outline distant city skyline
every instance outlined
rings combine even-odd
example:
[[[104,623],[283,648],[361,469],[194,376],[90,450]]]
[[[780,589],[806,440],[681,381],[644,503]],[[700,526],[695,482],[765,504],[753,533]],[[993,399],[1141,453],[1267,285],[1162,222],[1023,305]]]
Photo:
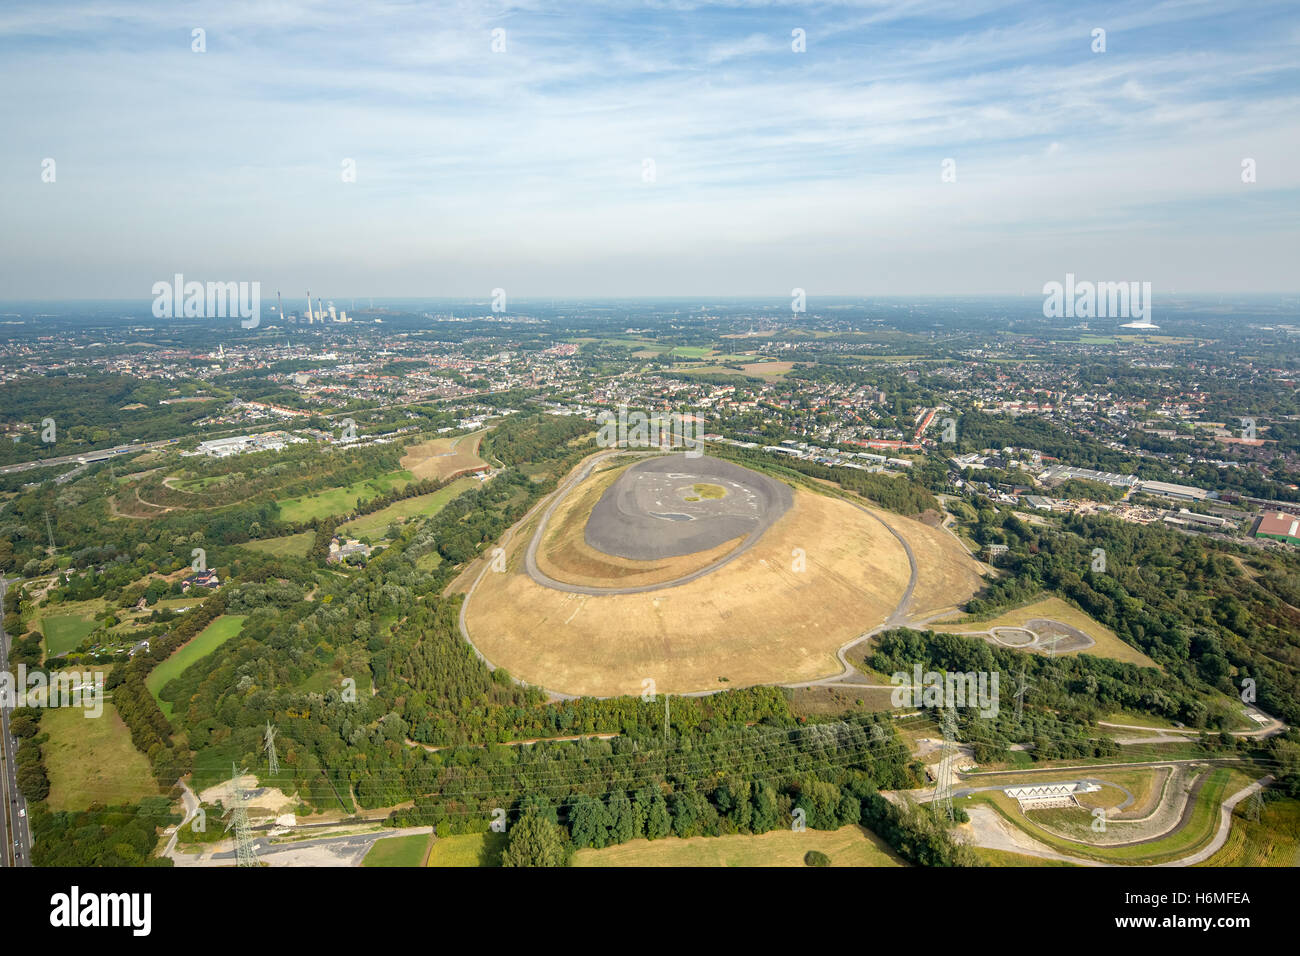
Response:
[[[385,298],[527,298],[786,297],[797,287],[817,296],[1040,295],[1043,285],[1070,272],[1099,281],[1151,282],[1158,324],[1161,295],[1295,292],[1300,234],[1300,18],[1293,3],[1084,4],[925,0],[900,6],[864,0],[810,5],[580,2],[451,4],[307,2],[156,3],[56,1],[8,3],[0,13],[0,126],[0,300],[148,299],[150,286],[179,272],[200,281],[261,281],[264,305],[331,285]]]

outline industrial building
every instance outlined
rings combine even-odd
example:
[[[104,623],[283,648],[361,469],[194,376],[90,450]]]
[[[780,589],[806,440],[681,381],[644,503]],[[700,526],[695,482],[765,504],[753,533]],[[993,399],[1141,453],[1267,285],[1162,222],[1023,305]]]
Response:
[[[1144,493],[1177,499],[1200,501],[1211,497],[1211,493],[1207,490],[1195,487],[1156,481],[1142,481],[1139,489]]]
[[[1280,512],[1266,512],[1260,518],[1253,533],[1256,538],[1264,537],[1285,542],[1294,545],[1300,545],[1300,517]]]
[[[290,444],[306,441],[285,431],[272,431],[258,434],[238,436],[201,442],[197,447],[197,453],[211,457],[222,458],[249,452],[273,450],[278,451]]]
[[[1040,477],[1043,482],[1050,484],[1061,483],[1073,479],[1078,479],[1099,482],[1116,487],[1131,488],[1136,488],[1140,481],[1136,476],[1102,472],[1090,469],[1073,467],[1065,465],[1056,465],[1045,470]]]

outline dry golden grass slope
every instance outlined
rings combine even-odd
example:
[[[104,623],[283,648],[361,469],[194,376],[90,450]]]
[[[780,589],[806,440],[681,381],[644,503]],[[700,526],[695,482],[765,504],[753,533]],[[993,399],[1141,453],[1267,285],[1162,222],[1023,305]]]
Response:
[[[644,678],[653,678],[660,692],[685,693],[764,683],[788,683],[830,676],[840,670],[835,650],[864,632],[881,625],[898,605],[911,573],[903,547],[878,520],[848,503],[796,488],[793,507],[748,551],[718,570],[686,585],[641,594],[588,596],[553,590],[533,582],[522,570],[522,555],[532,529],[517,533],[509,546],[506,573],[486,573],[469,603],[465,618],[472,641],[486,657],[518,678],[564,693],[605,696],[640,693]],[[915,522],[878,512],[910,540],[922,561],[917,592],[923,602],[941,599],[946,604],[967,599],[980,582],[974,564],[951,537]],[[805,569],[796,571],[795,553],[804,555]]]
[[[970,556],[955,537],[945,530],[887,512],[878,512],[892,527],[906,538],[912,548],[919,568],[918,580],[908,611],[911,618],[923,618],[958,604],[963,604],[983,586],[979,563]]]
[[[461,472],[482,467],[485,463],[477,454],[484,432],[480,431],[459,437],[433,440],[408,447],[400,462],[401,467],[411,472],[415,479],[443,479]]]
[[[1076,651],[1069,651],[1064,654],[1082,653],[1146,667],[1158,666],[1147,655],[1123,641],[1111,630],[1084,612],[1058,597],[1050,596],[992,618],[976,622],[962,621],[945,625],[934,624],[932,629],[958,633],[984,632],[993,627],[1006,626],[1022,626],[1031,619],[1049,619],[1073,626],[1089,636],[1096,642],[1093,646]],[[1031,650],[1032,653],[1047,653],[1040,650]]]
[[[574,855],[571,865],[581,867],[802,867],[807,852],[816,850],[826,854],[832,867],[899,867],[905,865],[881,839],[861,826],[851,825],[835,831],[808,830],[801,832],[782,830],[756,835],[733,834],[715,837],[669,838],[652,841],[641,839],[601,849],[583,849]]]

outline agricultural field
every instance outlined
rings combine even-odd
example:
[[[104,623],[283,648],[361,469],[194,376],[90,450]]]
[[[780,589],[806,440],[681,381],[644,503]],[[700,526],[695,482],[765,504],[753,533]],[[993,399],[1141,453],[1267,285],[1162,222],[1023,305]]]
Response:
[[[507,834],[490,832],[478,834],[454,835],[436,838],[427,863],[428,867],[497,867],[501,865],[501,856],[507,844]]]
[[[483,467],[486,463],[478,454],[481,441],[487,430],[483,429],[473,433],[452,438],[437,439],[409,446],[399,463],[417,479],[427,479],[442,480],[463,472]]]
[[[84,810],[94,803],[115,804],[134,802],[158,792],[148,759],[132,744],[130,732],[110,701],[104,701],[102,714],[98,717],[87,717],[82,707],[49,708],[43,714],[39,730],[50,738],[43,746],[44,759],[50,783],[49,806],[51,810]]]
[[[412,473],[404,469],[345,486],[279,502],[280,516],[286,522],[299,523],[333,515],[345,514],[355,509],[358,499],[369,499],[403,487],[413,479]]]
[[[239,632],[245,620],[245,615],[221,615],[214,620],[201,632],[153,669],[146,679],[146,685],[157,701],[165,716],[170,719],[172,714],[173,702],[163,700],[158,696],[167,683],[179,675],[192,664],[203,658]]]
[[[707,365],[681,370],[684,375],[725,375],[754,377],[773,382],[783,380],[794,366],[793,362],[757,362],[749,361],[741,365],[739,369],[722,365]],[[725,361],[732,357],[718,357],[717,361]]]
[[[481,486],[477,478],[461,478],[431,494],[417,496],[399,501],[380,510],[353,520],[340,526],[339,533],[350,537],[377,540],[386,536],[387,528],[394,523],[402,523],[413,517],[427,517],[437,514],[449,502],[466,491]]]
[[[703,359],[714,353],[714,349],[709,346],[677,346],[669,347],[652,344],[645,344],[640,350],[633,353],[633,358],[650,358],[663,355],[678,359],[697,360]],[[629,341],[629,347],[633,344]]]
[[[363,860],[362,867],[420,867],[424,865],[430,842],[431,836],[426,834],[415,834],[410,836],[388,837],[376,841]]]
[[[315,531],[306,531],[301,533],[266,539],[246,542],[241,547],[279,557],[305,557],[314,542]]]
[[[641,839],[601,849],[580,849],[573,855],[572,866],[584,867],[801,867],[808,851],[819,851],[829,857],[831,867],[897,867],[905,865],[879,838],[861,826],[850,825],[834,831],[812,830],[801,832],[778,830],[758,835],[733,834],[715,837],[667,838],[653,841]]]
[[[655,342],[649,339],[623,336],[583,336],[564,339],[568,343],[581,345],[594,343],[606,347],[612,346],[639,349],[650,349],[654,355],[667,349],[658,347]]]

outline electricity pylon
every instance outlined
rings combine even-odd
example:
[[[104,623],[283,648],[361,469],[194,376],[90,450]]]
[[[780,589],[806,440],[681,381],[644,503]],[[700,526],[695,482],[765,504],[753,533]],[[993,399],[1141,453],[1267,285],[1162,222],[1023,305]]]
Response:
[[[227,826],[227,830],[234,829],[235,835],[237,867],[255,867],[259,865],[253,846],[251,831],[240,781],[243,771],[237,771],[232,761],[232,779],[230,821]]]
[[[264,748],[268,756],[269,768],[269,774],[273,777],[278,775],[279,769],[277,755],[274,741],[276,734],[276,729],[268,720],[266,727],[264,738]]]
[[[944,813],[950,822],[955,818],[952,802],[952,780],[953,774],[952,765],[957,755],[956,746],[957,730],[955,713],[951,707],[945,707],[942,713],[941,722],[944,742],[943,753],[939,767],[939,774],[934,801],[938,806],[940,812]]]
[[[1022,721],[1024,695],[1033,679],[1027,679],[1025,672],[1024,666],[1022,663],[1022,669],[1019,676],[1017,689],[1014,694],[1016,701],[1016,720],[1018,727]]]

